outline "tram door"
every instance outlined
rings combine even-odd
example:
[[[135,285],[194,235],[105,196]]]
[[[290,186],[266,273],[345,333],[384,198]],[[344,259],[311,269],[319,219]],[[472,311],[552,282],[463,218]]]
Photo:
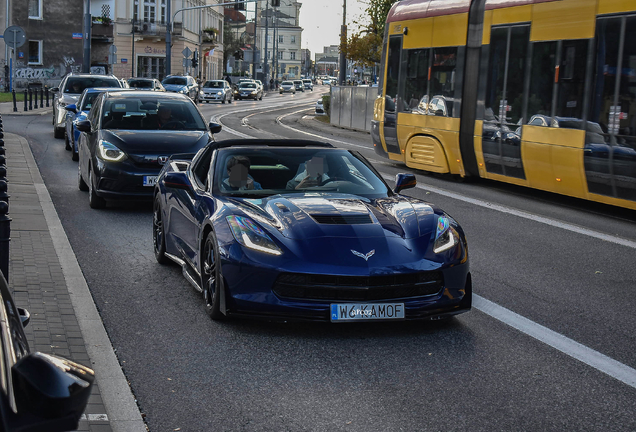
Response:
[[[385,106],[384,113],[383,132],[386,148],[389,153],[400,154],[400,150],[397,135],[397,116],[398,86],[400,71],[402,44],[402,35],[395,35],[390,37],[389,42],[389,50],[387,58],[386,88],[385,95]]]

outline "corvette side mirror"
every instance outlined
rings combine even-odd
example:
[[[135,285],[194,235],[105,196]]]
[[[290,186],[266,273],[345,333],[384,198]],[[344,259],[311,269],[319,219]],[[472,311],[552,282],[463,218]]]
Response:
[[[417,183],[416,178],[413,174],[402,173],[396,174],[394,193],[398,194],[402,190],[415,187]]]
[[[185,172],[168,172],[163,176],[162,181],[165,186],[169,188],[177,189],[181,189],[192,192],[192,186]]]

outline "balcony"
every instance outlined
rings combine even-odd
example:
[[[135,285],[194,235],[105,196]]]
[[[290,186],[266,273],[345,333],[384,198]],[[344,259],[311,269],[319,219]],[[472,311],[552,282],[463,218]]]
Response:
[[[113,26],[112,22],[103,22],[94,20],[91,27],[91,40],[97,42],[113,42]]]
[[[144,22],[135,23],[135,32],[136,34],[152,36],[165,36],[166,32],[166,23]]]

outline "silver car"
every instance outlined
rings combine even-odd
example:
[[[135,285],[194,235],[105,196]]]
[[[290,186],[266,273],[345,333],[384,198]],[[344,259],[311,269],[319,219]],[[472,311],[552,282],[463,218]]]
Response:
[[[207,80],[202,86],[199,95],[199,100],[208,103],[211,101],[219,101],[224,105],[226,101],[230,104],[233,100],[233,93],[231,88],[227,81],[223,80]]]
[[[52,88],[50,92],[54,93],[53,104],[53,117],[52,121],[55,138],[64,138],[66,126],[66,111],[64,107],[71,104],[76,104],[84,89],[96,87],[104,87],[123,88],[121,81],[113,75],[70,74],[63,78],[59,87]]]
[[[290,93],[295,94],[296,90],[294,83],[291,81],[283,81],[280,86],[279,90],[280,94],[286,93]]]

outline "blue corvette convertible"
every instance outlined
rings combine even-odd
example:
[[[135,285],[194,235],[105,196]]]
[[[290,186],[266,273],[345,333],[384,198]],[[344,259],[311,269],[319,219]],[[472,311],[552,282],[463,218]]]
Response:
[[[210,144],[194,155],[174,155],[164,166],[154,189],[153,242],[156,259],[161,265],[174,261],[182,267],[185,278],[203,295],[208,313],[214,320],[232,316],[249,316],[275,320],[307,320],[341,322],[384,320],[437,319],[471,310],[472,292],[467,245],[463,230],[452,217],[427,202],[400,194],[400,190],[416,186],[415,176],[408,174],[397,174],[395,188],[391,190],[374,168],[358,153],[336,148],[326,143],[298,140],[229,140]]]

